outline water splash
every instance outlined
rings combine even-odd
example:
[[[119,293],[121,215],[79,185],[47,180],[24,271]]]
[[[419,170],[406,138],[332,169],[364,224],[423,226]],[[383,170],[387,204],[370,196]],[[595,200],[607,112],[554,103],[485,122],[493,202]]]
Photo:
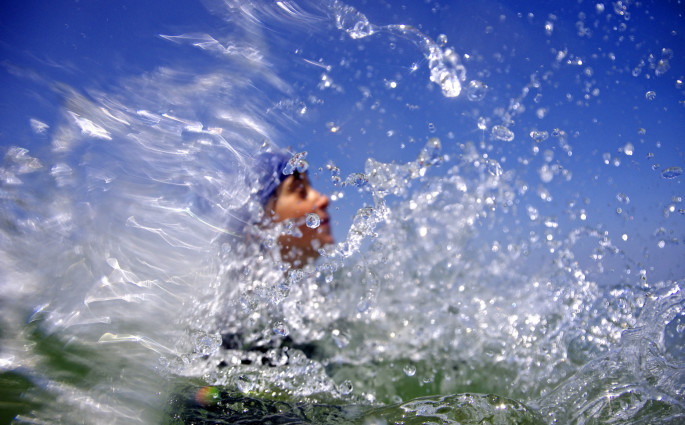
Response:
[[[161,423],[159,406],[170,407],[178,417],[258,421],[269,415],[310,422],[459,421],[585,422],[607,420],[666,422],[682,417],[682,280],[652,278],[676,266],[667,257],[681,246],[675,225],[679,202],[667,195],[657,231],[645,238],[654,249],[632,242],[642,237],[632,224],[640,220],[641,206],[652,204],[626,181],[641,162],[624,140],[618,146],[621,155],[585,152],[596,134],[573,123],[575,113],[566,115],[562,131],[554,120],[565,104],[588,108],[603,74],[595,63],[577,73],[568,85],[559,78],[563,71],[597,59],[556,47],[547,71],[532,78],[520,93],[509,70],[517,56],[493,52],[497,64],[479,70],[478,54],[470,57],[479,79],[465,88],[469,101],[443,119],[424,101],[410,101],[401,90],[414,87],[408,78],[377,79],[387,99],[365,86],[357,106],[382,135],[394,134],[387,146],[365,139],[375,158],[365,158],[364,168],[343,159],[357,136],[346,115],[324,109],[351,86],[335,75],[336,90],[318,91],[321,68],[364,69],[356,56],[290,61],[280,53],[307,50],[281,39],[283,29],[329,35],[322,43],[339,47],[334,26],[360,45],[369,36],[405,37],[422,52],[433,83],[440,85],[447,97],[459,95],[465,76],[459,59],[440,36],[437,44],[410,25],[374,25],[360,12],[339,2],[323,5],[288,2],[264,4],[220,2],[242,32],[219,35],[220,29],[162,38],[185,53],[196,50],[219,61],[211,70],[166,66],[121,82],[116,94],[56,87],[64,106],[56,123],[40,118],[26,119],[34,135],[50,141],[52,151],[15,146],[7,149],[0,171],[2,206],[2,371],[26,371],[34,385],[26,396],[41,402],[24,413],[26,421],[109,419],[122,423]],[[346,235],[334,246],[320,247],[321,261],[298,270],[279,260],[278,238],[302,235],[293,221],[273,226],[253,220],[263,207],[251,199],[249,158],[269,147],[271,140],[298,140],[290,169],[321,177],[318,149],[334,148],[328,171],[338,199],[361,196]],[[304,63],[317,69],[310,85],[276,73]],[[514,126],[537,141],[528,152],[514,150]],[[672,166],[652,175],[671,190],[682,170]],[[403,117],[428,111],[423,123],[402,129]],[[590,191],[584,182],[614,182],[608,193]],[[623,209],[618,219],[602,219],[606,204]],[[169,383],[200,383],[186,397]],[[621,32],[618,25],[604,34],[620,46]],[[626,20],[629,2],[606,21]],[[457,127],[464,121],[476,131],[475,142]],[[656,60],[644,63],[644,70],[669,71]],[[608,126],[596,109],[590,109],[599,128]],[[666,156],[659,142],[651,157]],[[309,131],[290,138],[300,123]],[[508,78],[501,86],[493,76],[500,73]],[[612,60],[604,45],[599,59]],[[540,128],[554,128],[551,141]],[[562,27],[556,19],[553,44]],[[641,136],[640,150],[653,142]],[[599,4],[582,13],[601,13]],[[623,62],[610,70],[632,69]],[[399,83],[386,91],[385,80]],[[373,127],[364,121],[361,134]],[[483,133],[495,121],[490,137]],[[571,166],[576,176],[569,187]]]
[[[356,39],[364,38],[376,34],[385,34],[406,39],[413,43],[422,53],[427,61],[430,72],[430,81],[440,86],[444,97],[458,97],[462,90],[462,82],[466,80],[466,71],[457,53],[452,48],[443,48],[416,28],[409,25],[389,25],[383,26],[371,24],[366,16],[350,6],[335,0],[330,6],[336,22],[338,29],[345,31],[351,38]],[[473,96],[482,98],[483,86],[472,89]]]

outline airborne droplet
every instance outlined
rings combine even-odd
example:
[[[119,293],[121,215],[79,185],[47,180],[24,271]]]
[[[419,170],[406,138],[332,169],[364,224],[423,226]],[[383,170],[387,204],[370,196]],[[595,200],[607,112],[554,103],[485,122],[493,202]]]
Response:
[[[320,217],[315,213],[307,213],[305,222],[307,227],[311,228],[315,228],[319,227],[320,223]]]
[[[289,160],[282,172],[285,175],[292,175],[296,171],[302,173],[306,171],[308,167],[308,163],[305,159],[307,155],[307,151],[294,154]]]
[[[339,392],[344,395],[346,395],[350,394],[353,390],[353,385],[351,381],[349,380],[344,380],[338,387]]]
[[[672,179],[678,177],[682,174],[682,168],[680,167],[674,166],[676,167],[670,167],[663,170],[661,174],[663,178],[668,179]]]
[[[480,101],[485,97],[488,86],[483,83],[476,80],[472,80],[469,84],[467,88],[467,96],[468,100],[473,101]]]
[[[204,355],[208,355],[213,353],[218,350],[221,344],[221,336],[217,334],[211,334],[203,332],[200,332],[194,335],[195,348],[195,352]]]
[[[496,139],[508,142],[514,140],[514,133],[506,127],[501,125],[497,125],[492,128],[492,134]]]
[[[488,172],[492,175],[496,177],[502,176],[503,170],[499,162],[493,159],[489,159],[486,164]]]
[[[346,184],[353,185],[360,188],[366,186],[368,183],[368,179],[366,175],[362,173],[354,173],[350,175],[349,175],[346,180]]]
[[[241,392],[247,393],[253,390],[255,386],[254,378],[248,375],[240,375],[236,381],[236,385]]]
[[[276,335],[282,336],[286,337],[289,333],[289,331],[286,325],[281,322],[277,322],[274,326],[273,330]]]
[[[403,368],[404,373],[408,376],[410,377],[415,375],[416,371],[416,367],[410,363]]]
[[[546,131],[540,131],[534,130],[530,132],[530,136],[535,142],[539,143],[547,139],[548,137],[548,132]]]
[[[656,98],[656,94],[655,92],[650,90],[645,93],[645,98],[650,101],[654,100]]]

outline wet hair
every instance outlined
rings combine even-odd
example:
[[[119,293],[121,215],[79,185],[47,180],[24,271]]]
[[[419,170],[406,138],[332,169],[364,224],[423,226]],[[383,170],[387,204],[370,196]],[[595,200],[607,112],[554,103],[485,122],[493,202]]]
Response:
[[[223,231],[218,240],[222,242],[239,240],[244,241],[245,236],[259,230],[255,226],[262,222],[264,218],[262,209],[274,194],[279,186],[289,176],[283,173],[293,155],[286,151],[273,146],[267,151],[261,152],[248,161],[248,170],[244,181],[250,189],[250,195],[241,206],[226,211],[224,216],[225,220],[222,225]]]
[[[261,204],[265,205],[275,192],[278,187],[287,177],[283,172],[292,157],[292,155],[285,151],[279,150],[277,151],[265,152],[260,154],[256,157],[254,162],[253,171],[256,177],[256,183],[257,189],[255,195]]]

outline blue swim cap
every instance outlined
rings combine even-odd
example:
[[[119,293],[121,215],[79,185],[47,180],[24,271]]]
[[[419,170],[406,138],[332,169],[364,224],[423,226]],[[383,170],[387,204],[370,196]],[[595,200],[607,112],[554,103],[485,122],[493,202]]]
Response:
[[[264,205],[274,193],[283,180],[287,177],[283,172],[293,155],[283,150],[276,150],[274,151],[261,153],[255,157],[253,168],[254,175],[256,176],[258,190],[256,194],[257,199]]]

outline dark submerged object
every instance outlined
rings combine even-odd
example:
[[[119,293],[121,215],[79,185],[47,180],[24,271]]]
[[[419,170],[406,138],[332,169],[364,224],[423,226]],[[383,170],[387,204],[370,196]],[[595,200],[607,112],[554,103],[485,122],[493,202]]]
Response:
[[[178,392],[171,402],[169,425],[193,424],[202,425],[213,425],[236,424],[246,425],[269,424],[345,424],[374,423],[416,425],[428,423],[459,423],[464,425],[489,424],[508,424],[531,425],[546,423],[537,412],[519,402],[492,394],[462,394],[424,397],[397,404],[381,407],[358,405],[341,405],[294,402],[253,398],[237,392],[218,388],[209,404],[198,402],[194,395],[204,387],[188,386]]]

